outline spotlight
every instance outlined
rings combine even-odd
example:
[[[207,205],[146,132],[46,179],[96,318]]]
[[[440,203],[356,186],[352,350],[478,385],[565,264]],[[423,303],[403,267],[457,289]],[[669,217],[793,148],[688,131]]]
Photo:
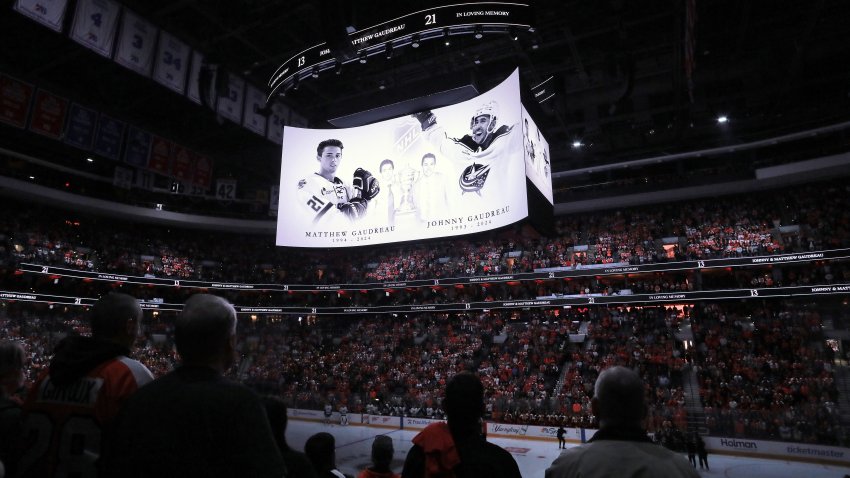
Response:
[[[336,75],[340,75],[342,70],[342,63],[338,61],[335,63],[334,71]]]
[[[414,34],[411,41],[411,47],[414,48],[418,48],[420,45],[420,38],[419,34]]]
[[[299,76],[296,74],[293,78],[292,89],[294,90],[298,90],[299,84]]]
[[[365,51],[361,53],[359,61],[362,65],[363,64],[367,63],[367,56]]]
[[[444,28],[443,32],[444,42],[445,46],[450,46],[451,42],[449,36],[449,30],[448,28]]]
[[[728,122],[728,118],[726,115],[722,115],[717,117],[717,122],[723,124],[721,123],[726,123]]]
[[[576,149],[577,149],[583,146],[583,145],[580,140],[574,140],[572,144],[572,147]]]
[[[475,27],[474,34],[475,39],[481,39],[483,36],[483,30],[481,26],[479,25]]]
[[[381,79],[378,86],[379,90],[384,90],[386,89],[386,85],[384,81],[382,80]]]
[[[86,160],[87,162],[92,163],[94,162],[93,158],[90,157],[86,158]]]
[[[312,73],[311,74],[312,78],[318,78],[319,76],[319,67],[318,65],[314,65],[312,69]]]
[[[393,46],[391,42],[387,42],[385,48],[385,55],[387,59],[391,59],[393,55]]]
[[[510,27],[509,32],[511,39],[515,41],[518,40],[518,34],[516,28],[512,27]]]
[[[480,56],[476,55],[474,59],[474,64],[479,65],[481,64],[481,61]]]

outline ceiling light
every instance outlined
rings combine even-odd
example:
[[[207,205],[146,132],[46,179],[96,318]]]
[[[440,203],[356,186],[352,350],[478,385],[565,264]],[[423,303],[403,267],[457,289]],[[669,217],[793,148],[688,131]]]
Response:
[[[572,147],[578,149],[576,148],[580,148],[583,145],[580,140],[576,140],[572,142]]]
[[[444,42],[445,46],[450,46],[451,42],[449,36],[449,30],[448,28],[444,28],[443,32]]]
[[[724,115],[722,115],[717,117],[717,122],[720,123],[727,123],[728,121],[728,117]]]
[[[509,30],[509,34],[512,40],[516,41],[518,38],[517,30],[513,27],[512,26]]]
[[[367,56],[365,51],[361,53],[359,61],[362,65],[363,64],[367,63]]]
[[[483,36],[483,30],[481,26],[479,25],[475,27],[474,33],[474,37],[477,39],[481,39]]]
[[[93,158],[90,157],[86,158],[86,160],[87,162],[92,163],[94,162]]]
[[[334,71],[337,75],[341,74],[342,68],[342,63],[338,61],[335,64]]]
[[[294,90],[298,90],[299,84],[299,78],[297,74],[293,77],[292,89]]]
[[[312,69],[312,73],[311,74],[312,78],[318,78],[319,76],[319,67],[318,65],[314,65]]]
[[[391,59],[393,55],[393,46],[391,42],[387,42],[385,48],[385,54],[387,59]]]
[[[414,34],[411,41],[411,46],[414,48],[418,48],[420,45],[420,39],[419,34]]]

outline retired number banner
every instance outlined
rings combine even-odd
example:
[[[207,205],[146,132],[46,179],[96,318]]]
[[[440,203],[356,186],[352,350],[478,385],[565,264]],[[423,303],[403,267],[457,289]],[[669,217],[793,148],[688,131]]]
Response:
[[[153,63],[154,49],[158,30],[153,24],[125,8],[123,17],[121,30],[115,56],[115,61],[120,64],[144,76],[150,76],[151,68]]]
[[[77,7],[70,35],[72,39],[105,57],[111,56],[121,5],[111,0],[78,0]]]
[[[153,75],[154,80],[174,91],[180,94],[184,94],[191,50],[186,44],[167,32],[162,31],[160,35]]]
[[[20,13],[45,26],[57,32],[61,32],[65,15],[67,4],[67,0],[17,0],[13,8]]]

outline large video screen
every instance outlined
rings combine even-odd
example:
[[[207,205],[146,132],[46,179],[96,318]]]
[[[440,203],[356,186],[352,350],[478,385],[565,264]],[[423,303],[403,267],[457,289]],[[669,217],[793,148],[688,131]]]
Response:
[[[548,200],[550,204],[554,204],[549,149],[548,143],[540,130],[524,106],[522,106],[524,155],[526,167],[526,175],[534,185]]]
[[[526,200],[522,105],[520,101],[518,72],[514,71],[504,82],[473,99],[453,105],[355,128],[323,130],[285,127],[283,132],[279,206],[276,243],[282,246],[327,248],[379,244],[469,234],[498,228],[524,219],[529,214]]]

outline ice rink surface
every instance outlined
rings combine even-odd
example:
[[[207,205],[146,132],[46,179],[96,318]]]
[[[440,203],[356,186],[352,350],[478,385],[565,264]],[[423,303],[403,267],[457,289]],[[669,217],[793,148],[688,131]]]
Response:
[[[404,460],[416,431],[382,429],[362,426],[344,426],[292,420],[287,429],[287,441],[292,448],[301,451],[308,437],[322,431],[330,433],[336,438],[337,466],[342,472],[356,477],[357,473],[371,464],[370,459],[371,447],[374,436],[382,434],[393,438],[395,453],[392,467],[394,472],[401,473]],[[843,478],[845,474],[850,474],[850,468],[837,466],[709,454],[710,471],[700,470],[700,476],[711,477],[746,478]],[[522,440],[490,437],[490,441],[510,451],[518,463],[523,478],[543,477],[545,470],[559,454],[556,439],[549,442],[534,440]]]

